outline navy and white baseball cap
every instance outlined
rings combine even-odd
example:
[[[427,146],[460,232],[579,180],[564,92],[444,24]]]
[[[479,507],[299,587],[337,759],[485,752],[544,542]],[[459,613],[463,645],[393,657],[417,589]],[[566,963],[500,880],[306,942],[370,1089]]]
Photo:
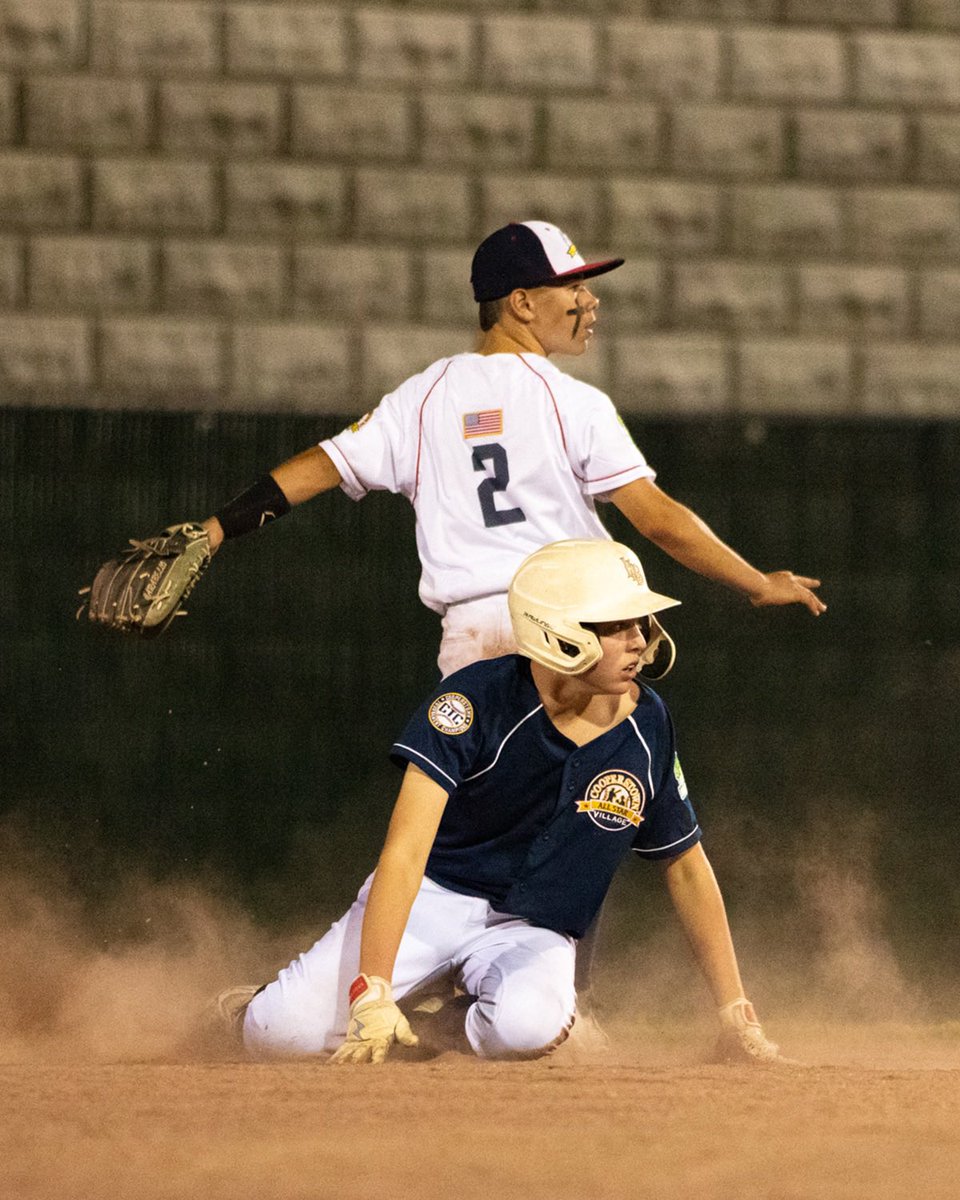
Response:
[[[557,283],[569,276],[594,277],[623,265],[623,257],[587,263],[570,239],[556,226],[536,220],[510,224],[489,235],[476,250],[472,263],[471,276],[475,300],[479,302],[501,298],[517,288],[529,288]]]

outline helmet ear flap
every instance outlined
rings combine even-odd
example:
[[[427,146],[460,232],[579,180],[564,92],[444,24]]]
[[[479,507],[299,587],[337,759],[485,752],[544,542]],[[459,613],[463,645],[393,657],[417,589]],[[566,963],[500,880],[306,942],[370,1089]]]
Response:
[[[561,630],[549,628],[526,613],[516,613],[514,617],[514,630],[522,651],[537,661],[563,674],[577,675],[586,671],[598,661],[602,654],[599,640],[593,631],[578,625],[568,625]]]

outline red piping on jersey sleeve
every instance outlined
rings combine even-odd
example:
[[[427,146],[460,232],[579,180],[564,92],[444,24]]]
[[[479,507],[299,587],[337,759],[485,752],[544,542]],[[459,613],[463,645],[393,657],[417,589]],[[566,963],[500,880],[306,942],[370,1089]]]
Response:
[[[519,360],[540,379],[550,396],[557,422],[560,430],[560,434],[565,454],[569,457],[564,429],[555,397],[546,379],[528,363],[522,355],[518,355]],[[590,479],[580,476],[577,472],[573,471],[574,476],[580,483],[589,484],[601,483],[616,478],[620,475],[629,473],[637,468],[635,466],[622,469],[609,475]]]
[[[581,481],[590,484],[597,483],[602,483],[606,481],[615,479],[619,476],[636,470],[636,466],[622,469],[618,471],[605,476],[598,477],[591,479],[584,479]]]
[[[542,374],[535,370],[526,360],[522,355],[516,355],[520,360],[542,383],[549,395],[552,403],[555,416],[559,429],[562,443],[565,454],[569,459],[567,444],[563,424],[559,412],[556,400],[549,384]]]
[[[416,501],[419,488],[419,475],[423,441],[422,427],[423,411],[428,399],[437,385],[443,378],[448,370],[452,360],[448,360],[443,370],[430,386],[420,406],[418,414],[418,441],[416,461],[414,486],[411,503]]]

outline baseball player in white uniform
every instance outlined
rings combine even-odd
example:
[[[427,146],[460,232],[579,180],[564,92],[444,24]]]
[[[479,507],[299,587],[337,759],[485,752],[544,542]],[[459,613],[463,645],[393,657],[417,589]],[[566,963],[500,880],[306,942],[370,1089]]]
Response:
[[[587,262],[563,232],[543,221],[508,224],[487,237],[475,252],[471,277],[483,334],[479,350],[440,359],[384,397],[376,408],[339,434],[279,465],[205,522],[213,550],[225,539],[256,529],[295,505],[338,486],[354,500],[381,489],[402,494],[414,505],[423,602],[444,619],[439,663],[442,675],[474,660],[515,649],[505,599],[510,578],[526,554],[555,539],[608,536],[597,512],[597,501],[614,502],[638,531],[684,565],[743,594],[756,606],[802,603],[816,616],[827,607],[814,592],[820,581],[785,571],[761,573],[725,544],[692,511],[665,494],[605,393],[560,371],[550,360],[554,355],[583,355],[597,330],[599,302],[586,281],[621,266],[622,258]]]
[[[721,1060],[776,1062],[779,1050],[765,1036],[743,988],[721,894],[700,843],[701,835],[677,755],[672,723],[662,700],[635,677],[651,631],[651,616],[678,602],[650,590],[636,554],[605,537],[557,542],[526,557],[509,587],[509,612],[519,653],[481,661],[453,673],[435,687],[392,746],[391,759],[405,771],[378,865],[347,913],[312,947],[234,1010],[245,1047],[257,1057],[328,1055],[337,1063],[380,1062],[395,1043],[411,1046],[419,1039],[397,1001],[405,1001],[412,1020],[429,1038],[430,1018],[417,1016],[416,997],[444,980],[461,990],[462,1001],[442,1012],[447,1037],[433,1041],[432,1050],[459,1048],[489,1059],[540,1057],[561,1043],[576,1020],[574,972],[578,941],[590,926],[619,865],[631,853],[662,865],[670,896],[719,1010]]]

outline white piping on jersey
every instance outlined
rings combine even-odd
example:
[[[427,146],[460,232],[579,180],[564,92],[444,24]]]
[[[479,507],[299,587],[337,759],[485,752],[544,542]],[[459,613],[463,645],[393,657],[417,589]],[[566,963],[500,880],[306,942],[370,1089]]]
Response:
[[[687,834],[671,843],[663,846],[648,848],[644,848],[632,847],[633,852],[640,854],[650,854],[657,853],[668,850],[689,840],[695,834],[701,830],[697,823],[692,830]]]
[[[683,843],[699,831],[699,824],[696,824],[693,830],[673,842],[663,846],[641,849],[633,847],[634,852],[641,854],[648,854],[661,852]],[[653,795],[652,770],[652,756],[648,745],[639,730],[632,714],[627,717],[648,755],[648,782],[651,798]]]
[[[471,776],[464,778],[463,782],[474,780],[492,769],[496,764],[506,744],[516,731],[529,719],[544,708],[542,702],[525,715],[503,738],[491,763],[485,768]],[[633,852],[640,854],[652,854],[668,850],[685,842],[699,832],[700,828],[698,822],[692,830],[673,842],[662,846],[642,849],[633,846]],[[414,748],[402,743],[395,743],[396,746],[427,763],[455,787],[459,786],[453,778],[432,760]],[[648,754],[648,782],[651,798],[653,794],[652,775],[652,756],[647,743],[640,732],[632,715],[626,717]]]
[[[397,747],[421,759],[432,767],[445,778],[448,779],[454,788],[458,786],[457,782],[428,757],[415,749],[402,743],[394,743]]]
[[[465,777],[464,782],[468,782],[478,778],[493,768],[496,764],[506,744],[516,731],[530,718],[543,709],[543,704],[541,703],[524,716],[503,738],[491,763],[485,768],[468,777]]]
[[[649,796],[652,798],[654,794],[654,788],[652,780],[652,755],[649,747],[642,735],[631,712],[628,716],[627,719],[633,728],[636,735],[646,751],[648,758],[648,780]]]
[[[495,767],[508,741],[524,723],[543,709],[542,703],[534,707],[509,730],[502,740],[491,763],[486,767],[470,776],[464,777],[463,783],[475,780]],[[626,717],[644,748],[648,757],[648,772],[647,772],[649,795],[653,796],[652,769],[652,756],[648,745],[640,732],[632,715]],[[424,755],[418,754],[424,761],[429,762],[449,780],[450,776]],[[398,743],[404,749],[411,750],[411,748]]]

